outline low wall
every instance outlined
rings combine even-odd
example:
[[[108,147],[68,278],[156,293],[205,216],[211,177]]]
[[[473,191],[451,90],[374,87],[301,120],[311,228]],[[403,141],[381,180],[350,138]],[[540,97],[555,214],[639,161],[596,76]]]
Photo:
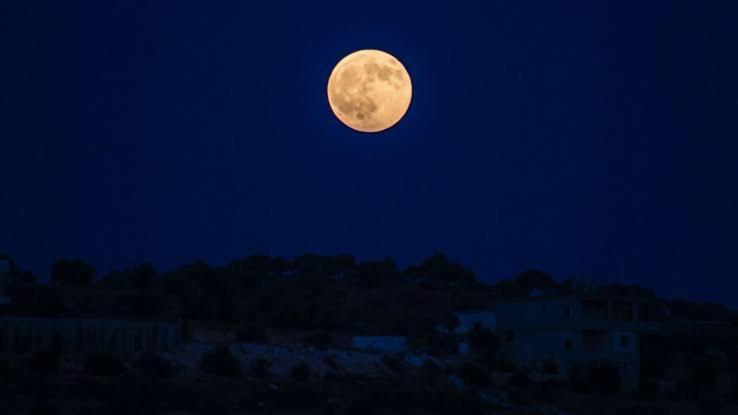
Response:
[[[146,351],[161,353],[171,351],[182,343],[182,327],[180,322],[140,321],[93,319],[45,318],[0,317],[0,352],[11,353],[23,353],[48,347],[55,347],[69,353],[106,351],[124,354]]]

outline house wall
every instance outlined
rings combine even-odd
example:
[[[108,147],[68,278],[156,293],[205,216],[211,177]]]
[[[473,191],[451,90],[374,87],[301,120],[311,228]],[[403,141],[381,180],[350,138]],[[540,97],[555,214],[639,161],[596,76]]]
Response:
[[[640,350],[639,337],[637,333],[625,331],[610,331],[611,348],[607,360],[613,363],[618,369],[624,389],[633,390],[638,389],[640,376]]]
[[[505,357],[521,365],[537,366],[548,358],[555,361],[561,374],[565,374],[571,362],[578,361],[582,348],[582,333],[577,331],[539,330],[518,330],[503,332],[501,354]]]
[[[534,301],[504,302],[496,304],[496,320],[497,326],[501,331],[507,328],[518,329],[522,329],[559,327],[563,325],[569,325],[573,322],[581,318],[581,304],[575,299],[559,298],[561,299],[539,300]]]

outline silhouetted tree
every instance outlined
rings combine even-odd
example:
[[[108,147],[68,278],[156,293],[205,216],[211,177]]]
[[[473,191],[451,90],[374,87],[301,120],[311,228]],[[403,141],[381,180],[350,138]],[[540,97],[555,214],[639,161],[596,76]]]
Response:
[[[60,259],[52,266],[51,275],[51,283],[58,286],[85,286],[90,284],[94,277],[95,273],[95,269],[83,261],[78,259]]]
[[[356,278],[360,286],[371,288],[377,288],[385,286],[390,283],[398,280],[397,268],[395,262],[390,259],[383,259],[385,260],[373,261],[366,261],[362,262],[358,265]]]
[[[239,361],[230,351],[226,345],[218,345],[214,350],[203,354],[200,361],[200,368],[203,372],[219,376],[230,377],[237,377],[241,376],[241,367]]]
[[[476,283],[476,279],[474,273],[468,269],[457,263],[449,260],[442,253],[437,253],[418,265],[409,267],[404,273],[407,277],[421,284],[421,286],[437,289],[453,288],[472,285]]]
[[[256,358],[251,364],[251,369],[254,376],[259,379],[267,379],[270,375],[270,369],[272,365],[272,361],[268,359],[264,358]]]
[[[86,373],[98,376],[114,376],[125,372],[126,367],[118,356],[114,354],[105,352],[95,352],[90,354],[85,358],[84,366]]]
[[[454,333],[460,326],[460,322],[457,316],[453,314],[449,314],[445,316],[441,323],[443,330],[447,333]]]
[[[485,387],[491,385],[491,380],[489,372],[483,367],[471,362],[466,362],[461,368],[458,373],[458,376],[467,384],[480,387]]]
[[[468,333],[469,344],[470,348],[475,352],[491,359],[495,359],[500,347],[500,343],[499,336],[491,330],[477,325]]]
[[[309,379],[311,374],[311,370],[308,364],[304,362],[301,362],[291,367],[290,372],[290,377],[294,380],[300,382],[305,381]]]
[[[546,273],[540,270],[527,270],[515,276],[514,284],[519,293],[523,295],[527,294],[533,290],[554,290],[558,288],[558,285],[552,277]]]
[[[154,353],[148,352],[144,352],[133,361],[133,366],[145,375],[163,378],[172,376],[175,372],[174,366],[165,358]]]

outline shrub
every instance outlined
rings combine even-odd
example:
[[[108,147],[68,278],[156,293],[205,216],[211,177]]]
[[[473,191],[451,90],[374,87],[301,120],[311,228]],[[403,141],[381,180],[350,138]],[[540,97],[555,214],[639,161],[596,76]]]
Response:
[[[322,358],[323,363],[331,369],[335,371],[339,370],[341,368],[340,367],[337,362],[337,358],[336,355],[332,354],[326,356]]]
[[[494,357],[499,352],[500,342],[498,335],[488,329],[477,327],[469,332],[469,345],[471,350],[475,352],[480,353]]]
[[[31,415],[53,415],[57,414],[56,406],[47,401],[41,401],[34,403],[31,409]]]
[[[239,342],[266,342],[266,332],[264,328],[252,325],[247,325],[239,328],[236,332],[236,337]]]
[[[594,363],[588,366],[577,365],[573,365],[570,370],[570,379],[573,387],[577,392],[584,393],[589,393],[593,392],[610,395],[618,393],[621,388],[621,380],[617,368],[604,362],[598,364]]]
[[[548,358],[543,361],[542,368],[542,372],[545,374],[551,375],[555,375],[559,373],[559,371],[558,364],[553,359],[549,358]]]
[[[427,340],[430,354],[436,356],[448,353],[457,353],[459,348],[458,347],[458,343],[455,336],[448,334],[444,335],[435,333],[430,335]]]
[[[123,363],[117,355],[110,353],[99,352],[97,353],[92,353],[87,356],[84,366],[85,372],[92,375],[101,376],[114,376],[123,373],[126,369]]]
[[[59,372],[61,353],[56,349],[42,349],[34,352],[31,356],[29,364],[31,369],[37,372],[46,374]]]
[[[294,380],[300,382],[305,381],[309,379],[311,374],[311,370],[309,366],[306,362],[301,362],[291,367],[290,376]]]
[[[202,355],[200,361],[200,369],[205,373],[219,376],[235,378],[241,376],[241,368],[238,360],[230,351],[226,345],[218,345],[215,349]]]
[[[318,332],[306,335],[303,341],[305,345],[320,347],[330,346],[333,342],[333,338],[329,333],[321,332]]]
[[[467,384],[481,387],[485,387],[491,385],[491,380],[489,374],[485,369],[480,366],[473,363],[468,362],[463,365],[458,374],[461,379]]]
[[[96,271],[89,265],[83,261],[78,259],[60,259],[53,264],[51,272],[50,280],[53,285],[74,286],[83,286],[88,285],[93,279]]]
[[[140,355],[133,363],[134,367],[144,374],[157,377],[163,378],[172,376],[176,370],[168,360],[154,353],[148,353],[148,352]]]
[[[617,368],[609,364],[600,364],[590,368],[589,374],[590,380],[595,388],[596,391],[605,394],[611,395],[620,392],[621,386],[621,380]]]
[[[512,375],[509,380],[509,385],[519,389],[528,389],[532,386],[532,382],[529,376],[525,371],[519,370]]]
[[[395,373],[399,374],[404,373],[405,365],[401,356],[384,355],[382,359],[383,364]]]
[[[507,373],[511,373],[517,371],[517,366],[511,361],[507,359],[496,359],[494,362],[494,370],[500,372]]]
[[[442,374],[444,372],[442,368],[431,359],[425,359],[422,364],[421,368],[424,373],[431,376],[438,375]]]
[[[270,369],[272,365],[272,361],[268,359],[264,358],[259,358],[254,360],[251,364],[251,368],[253,375],[257,378],[261,379],[265,379],[269,377],[270,373]]]
[[[14,379],[18,376],[19,372],[18,370],[11,360],[2,359],[4,360],[0,360],[0,380],[10,380]]]
[[[718,373],[717,369],[715,367],[705,364],[698,364],[691,368],[691,380],[696,384],[703,387],[713,388],[716,386]]]

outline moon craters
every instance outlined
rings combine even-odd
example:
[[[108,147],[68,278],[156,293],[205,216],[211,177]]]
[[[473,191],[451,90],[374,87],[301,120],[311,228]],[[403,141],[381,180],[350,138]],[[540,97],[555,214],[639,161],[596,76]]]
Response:
[[[328,85],[329,102],[336,116],[348,126],[359,131],[376,132],[390,127],[400,120],[408,108],[412,93],[409,77],[404,67],[390,55],[378,50],[362,50],[349,55],[339,62],[331,74]]]

